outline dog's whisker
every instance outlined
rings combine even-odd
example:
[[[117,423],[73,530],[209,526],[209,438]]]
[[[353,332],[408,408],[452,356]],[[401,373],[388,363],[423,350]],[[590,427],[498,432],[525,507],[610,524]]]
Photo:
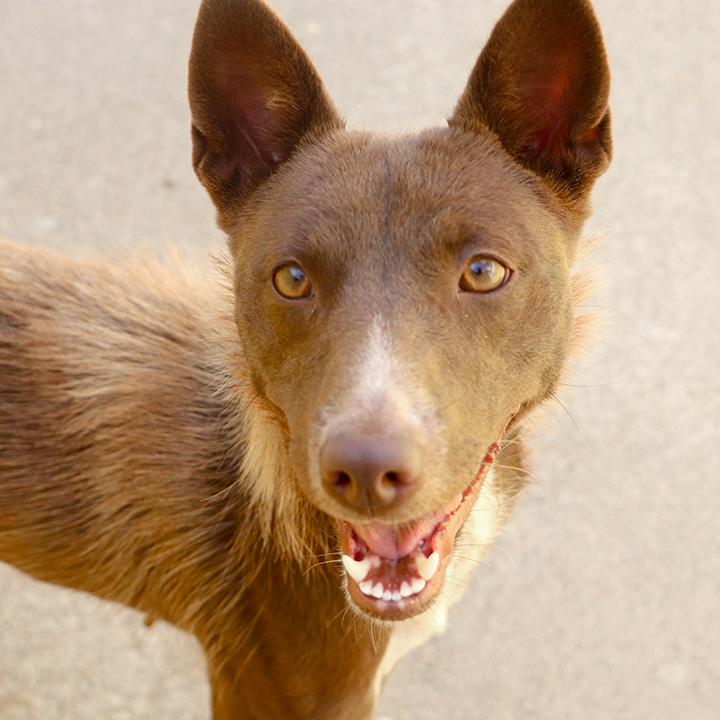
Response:
[[[328,565],[337,564],[338,560],[328,560],[315,563],[306,569],[302,576],[306,577],[311,571],[323,566]]]
[[[341,624],[344,624],[347,613],[351,611],[350,605],[346,605],[346,606],[340,609],[334,617],[329,620],[326,626],[328,629],[339,619]]]
[[[510,470],[514,472],[518,472],[523,474],[525,478],[533,479],[546,493],[553,502],[554,506],[554,499],[550,491],[538,475],[524,468],[510,465],[500,465],[499,468]]]
[[[592,384],[575,384],[564,382],[560,382],[558,385],[561,387],[567,387],[575,389],[582,389],[603,388],[615,386],[624,384],[624,381],[612,381],[612,382]]]
[[[586,456],[589,460],[589,453],[583,436],[579,426],[578,425],[573,416],[568,409],[564,404],[559,398],[555,392],[550,397],[562,408],[572,423],[582,444]]]
[[[462,608],[455,601],[449,594],[444,591],[443,590],[442,595],[447,603],[451,605],[456,611],[462,615],[466,615]],[[464,590],[468,587],[467,583],[455,583],[455,586],[461,588],[459,589]]]

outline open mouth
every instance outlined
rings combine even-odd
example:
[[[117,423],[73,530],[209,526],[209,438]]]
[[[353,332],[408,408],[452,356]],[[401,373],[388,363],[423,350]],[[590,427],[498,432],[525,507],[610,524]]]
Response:
[[[354,524],[339,519],[342,558],[347,576],[349,594],[357,606],[371,616],[385,620],[402,620],[423,612],[432,604],[441,589],[447,568],[450,562],[456,537],[474,504],[483,485],[486,476],[499,450],[499,443],[494,443],[488,451],[474,480],[465,491],[457,496],[446,507],[406,524],[393,526],[380,523]]]

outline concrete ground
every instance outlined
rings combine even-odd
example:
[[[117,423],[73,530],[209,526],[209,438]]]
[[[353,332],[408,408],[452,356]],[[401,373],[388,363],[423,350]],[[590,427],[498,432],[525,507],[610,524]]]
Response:
[[[596,304],[609,310],[608,325],[547,427],[538,435],[534,484],[451,620],[450,630],[399,665],[384,691],[380,712],[407,720],[606,720],[716,720],[720,715],[720,109],[720,5],[716,1],[596,0],[613,70],[612,98],[616,160],[596,189],[594,227],[608,234],[600,259],[611,288]],[[191,172],[184,74],[197,0],[0,0],[0,235],[81,256],[144,244],[204,250],[221,234],[214,229],[211,206]],[[208,720],[208,689],[199,652],[191,639],[160,623],[147,630],[138,614],[74,593],[41,585],[6,567],[0,569],[0,719],[5,720]],[[276,0],[276,5],[309,49],[336,100],[354,125],[401,129],[435,123],[451,108],[505,0]]]

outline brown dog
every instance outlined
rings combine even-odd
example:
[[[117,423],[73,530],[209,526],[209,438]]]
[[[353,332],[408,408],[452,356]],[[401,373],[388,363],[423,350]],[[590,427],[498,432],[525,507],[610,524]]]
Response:
[[[0,245],[0,557],[34,576],[133,606],[196,634],[207,653],[215,720],[362,720],[370,717],[381,679],[403,651],[437,628],[459,584],[490,544],[523,481],[521,432],[524,418],[553,393],[580,327],[574,317],[579,285],[571,274],[591,186],[610,161],[607,64],[598,25],[587,0],[516,0],[497,25],[447,126],[405,137],[346,131],[308,59],[284,25],[260,0],[205,0],[199,14],[189,67],[195,167],[217,208],[220,227],[229,234],[232,260],[222,278],[203,280],[177,266],[75,262],[5,243]]]

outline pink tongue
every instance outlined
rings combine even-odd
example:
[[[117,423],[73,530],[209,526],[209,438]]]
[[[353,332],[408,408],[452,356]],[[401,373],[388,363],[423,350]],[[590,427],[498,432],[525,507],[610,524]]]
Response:
[[[459,506],[462,496],[459,495],[452,503],[443,509],[427,515],[406,525],[396,526],[374,523],[353,526],[354,531],[366,544],[372,552],[382,558],[390,560],[396,560],[407,556],[416,548],[420,541],[430,536],[437,526],[442,521]]]

